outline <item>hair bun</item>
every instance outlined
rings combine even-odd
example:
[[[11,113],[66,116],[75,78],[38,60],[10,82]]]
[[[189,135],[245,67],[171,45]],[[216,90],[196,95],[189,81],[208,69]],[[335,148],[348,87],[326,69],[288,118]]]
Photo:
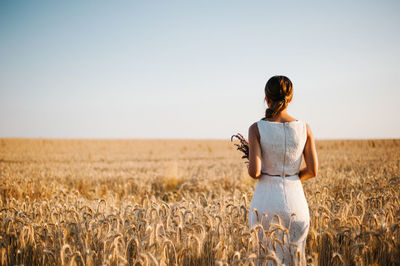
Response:
[[[265,95],[270,101],[269,107],[266,111],[266,118],[270,118],[274,116],[279,113],[287,107],[289,100],[292,96],[293,92],[293,87],[290,79],[285,76],[276,75],[270,78],[266,84],[265,89]]]

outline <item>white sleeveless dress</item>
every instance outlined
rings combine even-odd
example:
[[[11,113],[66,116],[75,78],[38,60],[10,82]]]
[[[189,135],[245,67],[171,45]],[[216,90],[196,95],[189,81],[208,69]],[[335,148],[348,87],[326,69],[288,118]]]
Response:
[[[259,130],[262,155],[262,174],[256,186],[250,207],[249,216],[249,227],[251,228],[260,223],[266,232],[263,234],[258,230],[258,236],[267,250],[267,254],[273,250],[279,262],[285,265],[305,265],[305,245],[310,221],[308,205],[306,200],[301,182],[298,175],[302,159],[303,152],[307,137],[306,123],[302,121],[295,121],[282,123],[262,120],[256,122]],[[277,230],[279,221],[275,214],[279,215],[282,227],[290,229],[288,233],[281,230]]]

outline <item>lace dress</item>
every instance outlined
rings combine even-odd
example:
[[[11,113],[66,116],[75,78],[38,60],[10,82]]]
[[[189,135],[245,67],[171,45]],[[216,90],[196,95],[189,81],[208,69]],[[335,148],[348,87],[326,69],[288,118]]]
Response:
[[[262,156],[262,174],[256,186],[250,207],[249,216],[249,227],[251,228],[260,223],[264,230],[260,230],[256,227],[258,236],[267,251],[267,256],[270,252],[274,252],[279,262],[286,265],[305,265],[305,245],[308,232],[310,219],[308,205],[306,200],[301,182],[298,175],[307,136],[306,125],[303,121],[295,121],[282,123],[259,120],[257,124],[259,131]],[[284,228],[288,229],[285,234]]]

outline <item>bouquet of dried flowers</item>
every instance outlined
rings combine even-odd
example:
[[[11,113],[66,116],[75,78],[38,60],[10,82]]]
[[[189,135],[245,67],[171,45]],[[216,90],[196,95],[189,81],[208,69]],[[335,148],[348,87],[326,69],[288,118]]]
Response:
[[[234,139],[234,138],[238,139],[240,143],[239,144],[237,143],[233,144],[237,147],[237,150],[241,151],[244,155],[243,154],[242,159],[246,159],[248,160],[244,163],[248,163],[249,157],[249,145],[247,140],[239,133],[235,134],[237,135],[232,135],[231,140],[232,142]]]

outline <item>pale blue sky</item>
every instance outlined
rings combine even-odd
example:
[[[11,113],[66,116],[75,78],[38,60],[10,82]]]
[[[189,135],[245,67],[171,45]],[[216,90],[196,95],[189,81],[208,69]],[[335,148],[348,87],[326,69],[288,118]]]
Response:
[[[265,106],[263,100],[265,82],[274,74],[288,75],[294,85],[294,99],[288,109],[292,115],[309,123],[317,139],[370,138],[400,138],[400,132],[400,5],[398,1],[251,1],[9,1],[1,0],[0,5],[0,137],[89,138],[213,138],[227,139],[236,132],[247,134],[249,125],[263,117]]]

